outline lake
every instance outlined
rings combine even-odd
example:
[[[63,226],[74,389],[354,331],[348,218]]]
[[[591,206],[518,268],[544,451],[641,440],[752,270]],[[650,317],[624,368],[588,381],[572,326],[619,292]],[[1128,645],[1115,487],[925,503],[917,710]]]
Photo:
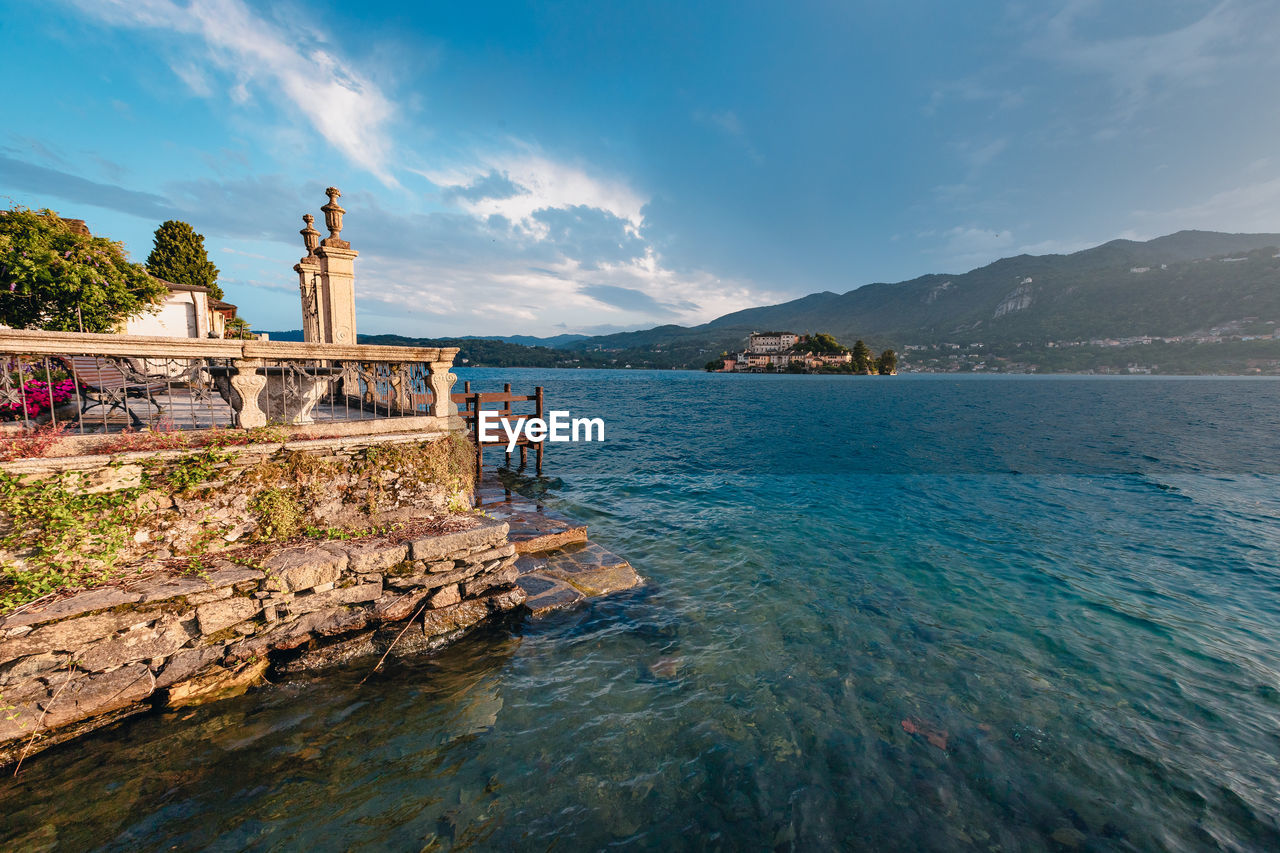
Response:
[[[677,372],[457,369],[477,389],[545,387],[550,407],[606,420],[605,443],[549,446],[545,471],[560,481],[548,503],[588,522],[592,539],[627,557],[646,580],[644,587],[563,613],[489,626],[438,655],[393,665],[360,685],[371,664],[280,683],[222,704],[142,716],[29,759],[18,779],[0,783],[1,841],[9,849],[596,849],[1034,849],[1280,849],[1280,383],[1264,379],[896,376],[740,376]]]

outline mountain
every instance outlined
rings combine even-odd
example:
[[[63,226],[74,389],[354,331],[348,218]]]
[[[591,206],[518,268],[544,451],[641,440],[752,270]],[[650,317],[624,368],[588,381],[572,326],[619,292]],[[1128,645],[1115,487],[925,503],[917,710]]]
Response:
[[[523,335],[501,336],[461,336],[460,340],[491,340],[531,347],[567,348],[589,336],[581,334],[563,334],[545,338]]]
[[[735,341],[751,330],[825,331],[848,343],[859,337],[877,346],[955,342],[1045,341],[1139,335],[1180,335],[1250,316],[1268,315],[1263,320],[1280,320],[1280,260],[1273,257],[1280,246],[1280,234],[1228,234],[1199,231],[1185,231],[1144,242],[1117,240],[1069,255],[1011,256],[963,274],[931,274],[900,283],[872,283],[842,294],[826,291],[780,304],[741,310],[691,328],[672,326],[586,339],[570,346],[576,349],[623,349]]]
[[[770,329],[829,333],[847,345],[860,338],[877,350],[892,347],[901,353],[905,369],[1191,372],[1280,372],[1280,340],[1272,337],[1280,322],[1280,234],[1235,234],[1201,231],[1182,231],[1143,242],[1118,239],[1077,253],[1004,258],[962,274],[929,274],[905,282],[868,284],[843,293],[824,291],[776,305],[744,309],[693,327],[666,325],[645,330],[598,336],[467,338],[444,340],[360,335],[361,342],[395,342],[461,346],[473,366],[700,367],[723,352],[740,348],[751,331]]]

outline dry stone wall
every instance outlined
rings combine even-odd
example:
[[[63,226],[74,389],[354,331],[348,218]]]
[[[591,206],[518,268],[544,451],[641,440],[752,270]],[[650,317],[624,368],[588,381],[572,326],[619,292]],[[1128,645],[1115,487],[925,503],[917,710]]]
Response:
[[[442,644],[487,618],[520,607],[526,595],[516,584],[515,552],[505,522],[469,515],[466,528],[402,543],[387,540],[322,542],[283,548],[253,566],[215,560],[203,575],[161,574],[123,585],[90,590],[0,618],[0,765],[14,761],[29,747],[36,750],[153,706],[191,704],[238,693],[257,683],[272,666],[285,671],[312,668],[383,652],[409,653]]]
[[[112,494],[123,498],[119,522],[108,531],[94,531],[92,518],[83,524],[92,534],[75,541],[44,542],[47,532],[37,520],[27,522],[31,529],[0,543],[0,560],[22,567],[43,549],[65,562],[125,566],[183,556],[217,553],[254,540],[288,538],[310,529],[366,530],[470,508],[472,449],[467,439],[453,433],[416,434],[303,440],[226,447],[28,459],[0,464],[0,480],[31,491],[37,502],[54,503],[69,494]],[[14,494],[8,499],[15,504],[22,496]]]

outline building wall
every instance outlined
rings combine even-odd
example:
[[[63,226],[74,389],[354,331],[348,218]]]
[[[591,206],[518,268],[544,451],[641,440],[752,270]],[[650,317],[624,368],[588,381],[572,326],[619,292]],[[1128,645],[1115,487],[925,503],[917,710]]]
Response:
[[[800,335],[793,333],[782,333],[777,335],[752,334],[749,339],[749,348],[752,352],[759,353],[777,352],[788,349],[800,340]]]
[[[194,291],[171,291],[157,309],[131,318],[125,324],[124,334],[186,338],[208,338],[213,324],[206,293]]]

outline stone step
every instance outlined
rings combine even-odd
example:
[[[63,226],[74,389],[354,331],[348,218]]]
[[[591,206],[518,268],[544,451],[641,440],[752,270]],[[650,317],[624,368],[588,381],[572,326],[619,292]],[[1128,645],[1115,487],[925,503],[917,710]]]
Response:
[[[626,560],[594,543],[587,542],[570,545],[539,554],[525,554],[519,557],[516,564],[519,575],[517,583],[527,594],[526,606],[537,615],[575,605],[587,597],[596,597],[632,588],[642,582],[641,578]]]
[[[517,583],[526,594],[525,605],[536,618],[552,611],[571,607],[584,600],[585,596],[565,582],[548,576],[536,573],[530,573],[519,576]]]
[[[527,554],[544,552],[576,543],[584,543],[588,541],[587,525],[518,494],[504,495],[501,490],[483,489],[477,493],[477,506],[489,516],[508,523],[510,527],[508,540],[516,546],[517,554]]]

